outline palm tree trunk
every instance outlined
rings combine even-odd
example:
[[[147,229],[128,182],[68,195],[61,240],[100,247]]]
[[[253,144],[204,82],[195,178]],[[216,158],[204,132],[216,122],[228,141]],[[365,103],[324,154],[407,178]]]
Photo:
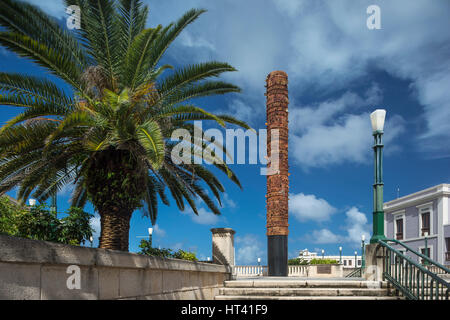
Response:
[[[145,190],[146,180],[146,173],[129,152],[122,150],[109,149],[104,151],[98,152],[91,162],[88,171],[86,181],[88,194],[90,198],[101,218],[101,234],[99,244],[100,248],[124,251],[128,251],[129,241],[130,219],[135,209],[139,207]]]
[[[101,222],[101,235],[99,241],[99,248],[124,251],[128,251],[129,243],[129,239],[130,221],[132,212],[119,212],[116,207],[109,210],[105,210],[104,212],[100,212]]]

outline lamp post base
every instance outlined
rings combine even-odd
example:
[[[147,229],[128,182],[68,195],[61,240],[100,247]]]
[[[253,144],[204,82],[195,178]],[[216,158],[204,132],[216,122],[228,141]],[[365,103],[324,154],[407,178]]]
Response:
[[[288,235],[275,235],[273,236],[268,236],[268,276],[288,276]]]
[[[380,240],[385,240],[387,239],[385,235],[384,234],[384,212],[382,211],[377,211],[373,212],[373,234],[370,240],[370,244],[372,244],[376,243]]]
[[[378,243],[379,240],[387,240],[387,238],[383,235],[374,235],[370,240],[370,244]]]

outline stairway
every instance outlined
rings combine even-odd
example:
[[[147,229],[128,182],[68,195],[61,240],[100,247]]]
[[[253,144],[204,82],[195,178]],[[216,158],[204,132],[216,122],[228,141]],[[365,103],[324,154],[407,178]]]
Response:
[[[395,300],[403,298],[393,295],[395,291],[388,288],[386,282],[380,282],[360,280],[338,279],[298,279],[270,277],[261,277],[261,278],[230,280],[224,282],[224,287],[219,289],[219,295],[214,298],[217,300]]]

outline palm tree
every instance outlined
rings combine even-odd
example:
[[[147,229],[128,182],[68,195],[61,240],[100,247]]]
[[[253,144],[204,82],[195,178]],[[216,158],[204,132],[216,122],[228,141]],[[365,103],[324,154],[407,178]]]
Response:
[[[0,195],[18,186],[18,199],[24,201],[31,195],[43,202],[69,182],[75,185],[71,200],[73,206],[83,207],[89,199],[101,217],[100,248],[128,251],[129,225],[133,211],[142,206],[154,225],[157,217],[159,199],[168,206],[167,187],[180,210],[185,210],[185,200],[197,215],[195,199],[200,197],[213,213],[219,214],[220,195],[225,189],[215,174],[203,165],[174,161],[172,153],[176,142],[169,139],[175,129],[184,129],[193,134],[194,130],[193,120],[211,120],[223,126],[227,123],[249,128],[245,123],[227,115],[214,115],[193,104],[194,98],[241,91],[239,87],[213,78],[225,72],[237,71],[229,64],[216,61],[190,65],[162,77],[163,72],[173,67],[158,63],[169,46],[185,27],[197,19],[205,10],[191,9],[177,21],[165,27],[145,28],[148,10],[139,0],[67,0],[66,5],[77,5],[81,11],[81,28],[75,32],[64,29],[57,22],[35,6],[19,1],[3,0],[0,12],[0,24],[6,30],[0,33],[0,44],[22,57],[29,59],[69,85],[73,93],[68,94],[49,79],[14,73],[0,73],[0,104],[25,108],[22,113],[7,122],[0,130]],[[218,161],[213,165],[241,188],[240,181],[226,165]],[[190,142],[192,149],[203,150],[206,145],[204,137]],[[208,196],[206,186],[211,190],[213,197]]]

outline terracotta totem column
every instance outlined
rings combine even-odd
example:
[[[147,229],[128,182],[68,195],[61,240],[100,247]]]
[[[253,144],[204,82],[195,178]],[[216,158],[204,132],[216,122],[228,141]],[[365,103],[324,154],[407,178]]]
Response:
[[[286,73],[282,71],[274,71],[268,75],[266,81],[267,95],[267,154],[269,159],[267,181],[267,226],[268,248],[268,276],[288,276],[288,197],[289,193],[288,138],[288,78]]]

